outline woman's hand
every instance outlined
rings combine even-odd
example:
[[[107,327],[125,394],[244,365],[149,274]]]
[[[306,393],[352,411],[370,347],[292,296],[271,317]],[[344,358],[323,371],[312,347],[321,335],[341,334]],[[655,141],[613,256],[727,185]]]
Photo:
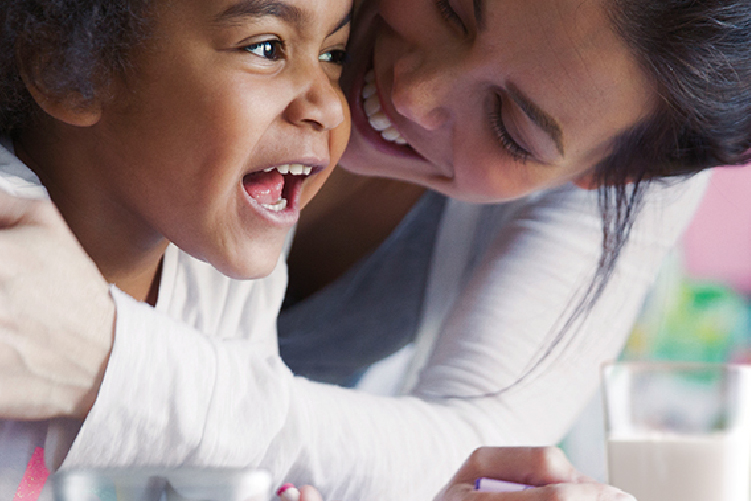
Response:
[[[52,203],[46,200],[17,198],[0,191],[0,312],[0,418],[23,419],[42,419],[54,417],[84,417],[92,406],[102,379],[113,341],[115,309],[108,285],[81,247]]]
[[[577,472],[569,462],[561,450],[553,447],[534,448],[484,447],[476,450],[468,459],[444,489],[437,497],[435,501],[468,501],[472,500],[537,501],[635,501],[634,497],[611,486],[599,483]],[[485,477],[530,485],[538,487],[519,492],[503,493],[479,492],[474,490],[475,479]]]

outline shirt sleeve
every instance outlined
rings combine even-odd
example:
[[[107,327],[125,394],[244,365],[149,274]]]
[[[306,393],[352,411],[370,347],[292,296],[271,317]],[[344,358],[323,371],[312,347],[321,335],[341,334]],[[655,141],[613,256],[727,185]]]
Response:
[[[483,231],[489,232],[486,250],[474,265],[463,287],[412,394],[398,397],[378,396],[294,378],[276,355],[254,351],[253,343],[244,340],[209,338],[152,309],[117,295],[117,339],[99,396],[63,466],[94,464],[106,466],[158,463],[171,465],[260,466],[270,470],[275,481],[315,484],[329,500],[431,499],[475,447],[482,445],[545,445],[557,442],[598,383],[600,362],[617,355],[662,259],[683,231],[701,196],[706,180],[701,176],[685,183],[652,190],[611,280],[597,304],[568,329],[563,328],[580,291],[589,283],[599,257],[601,222],[593,195],[577,189],[555,191],[518,206],[513,216],[483,221]]]
[[[62,466],[121,466],[157,464],[168,466],[187,464],[220,466],[258,463],[265,453],[271,438],[280,431],[287,415],[291,374],[275,353],[271,353],[244,339],[219,340],[207,336],[142,303],[137,302],[113,287],[116,309],[116,336],[109,362],[96,400]],[[234,438],[245,439],[238,443]]]

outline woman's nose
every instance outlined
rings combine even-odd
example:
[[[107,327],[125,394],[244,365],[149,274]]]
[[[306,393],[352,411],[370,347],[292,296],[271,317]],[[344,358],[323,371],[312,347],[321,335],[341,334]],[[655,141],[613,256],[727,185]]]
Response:
[[[394,66],[394,78],[392,92],[392,101],[397,112],[404,117],[428,130],[437,130],[450,120],[451,101],[457,96],[453,96],[456,84],[456,80],[448,69],[439,65],[431,65],[422,61],[414,55],[407,55],[396,62]]]
[[[297,125],[311,125],[315,130],[330,131],[344,122],[346,112],[338,85],[322,70],[316,69],[314,74],[309,74],[305,76],[306,85],[303,85],[299,94],[290,104],[287,109],[287,116],[289,121]]]

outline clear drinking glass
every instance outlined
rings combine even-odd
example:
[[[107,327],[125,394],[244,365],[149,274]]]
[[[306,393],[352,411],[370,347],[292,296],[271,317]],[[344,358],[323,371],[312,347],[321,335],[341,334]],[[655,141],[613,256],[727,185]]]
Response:
[[[271,497],[271,475],[264,470],[221,468],[144,468],[117,468],[61,469],[51,478],[54,489],[54,501],[268,501]]]
[[[751,367],[735,365],[657,362],[626,362],[607,364],[603,370],[609,483],[633,495],[640,501],[748,501],[751,445]]]

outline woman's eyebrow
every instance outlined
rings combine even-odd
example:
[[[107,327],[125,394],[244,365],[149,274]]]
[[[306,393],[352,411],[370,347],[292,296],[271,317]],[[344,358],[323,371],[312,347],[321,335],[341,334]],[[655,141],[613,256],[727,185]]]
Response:
[[[306,18],[302,10],[297,7],[278,0],[241,0],[231,5],[215,17],[216,23],[230,22],[240,18],[272,16],[278,18],[284,22],[289,24],[293,24],[300,28],[305,24]]]

